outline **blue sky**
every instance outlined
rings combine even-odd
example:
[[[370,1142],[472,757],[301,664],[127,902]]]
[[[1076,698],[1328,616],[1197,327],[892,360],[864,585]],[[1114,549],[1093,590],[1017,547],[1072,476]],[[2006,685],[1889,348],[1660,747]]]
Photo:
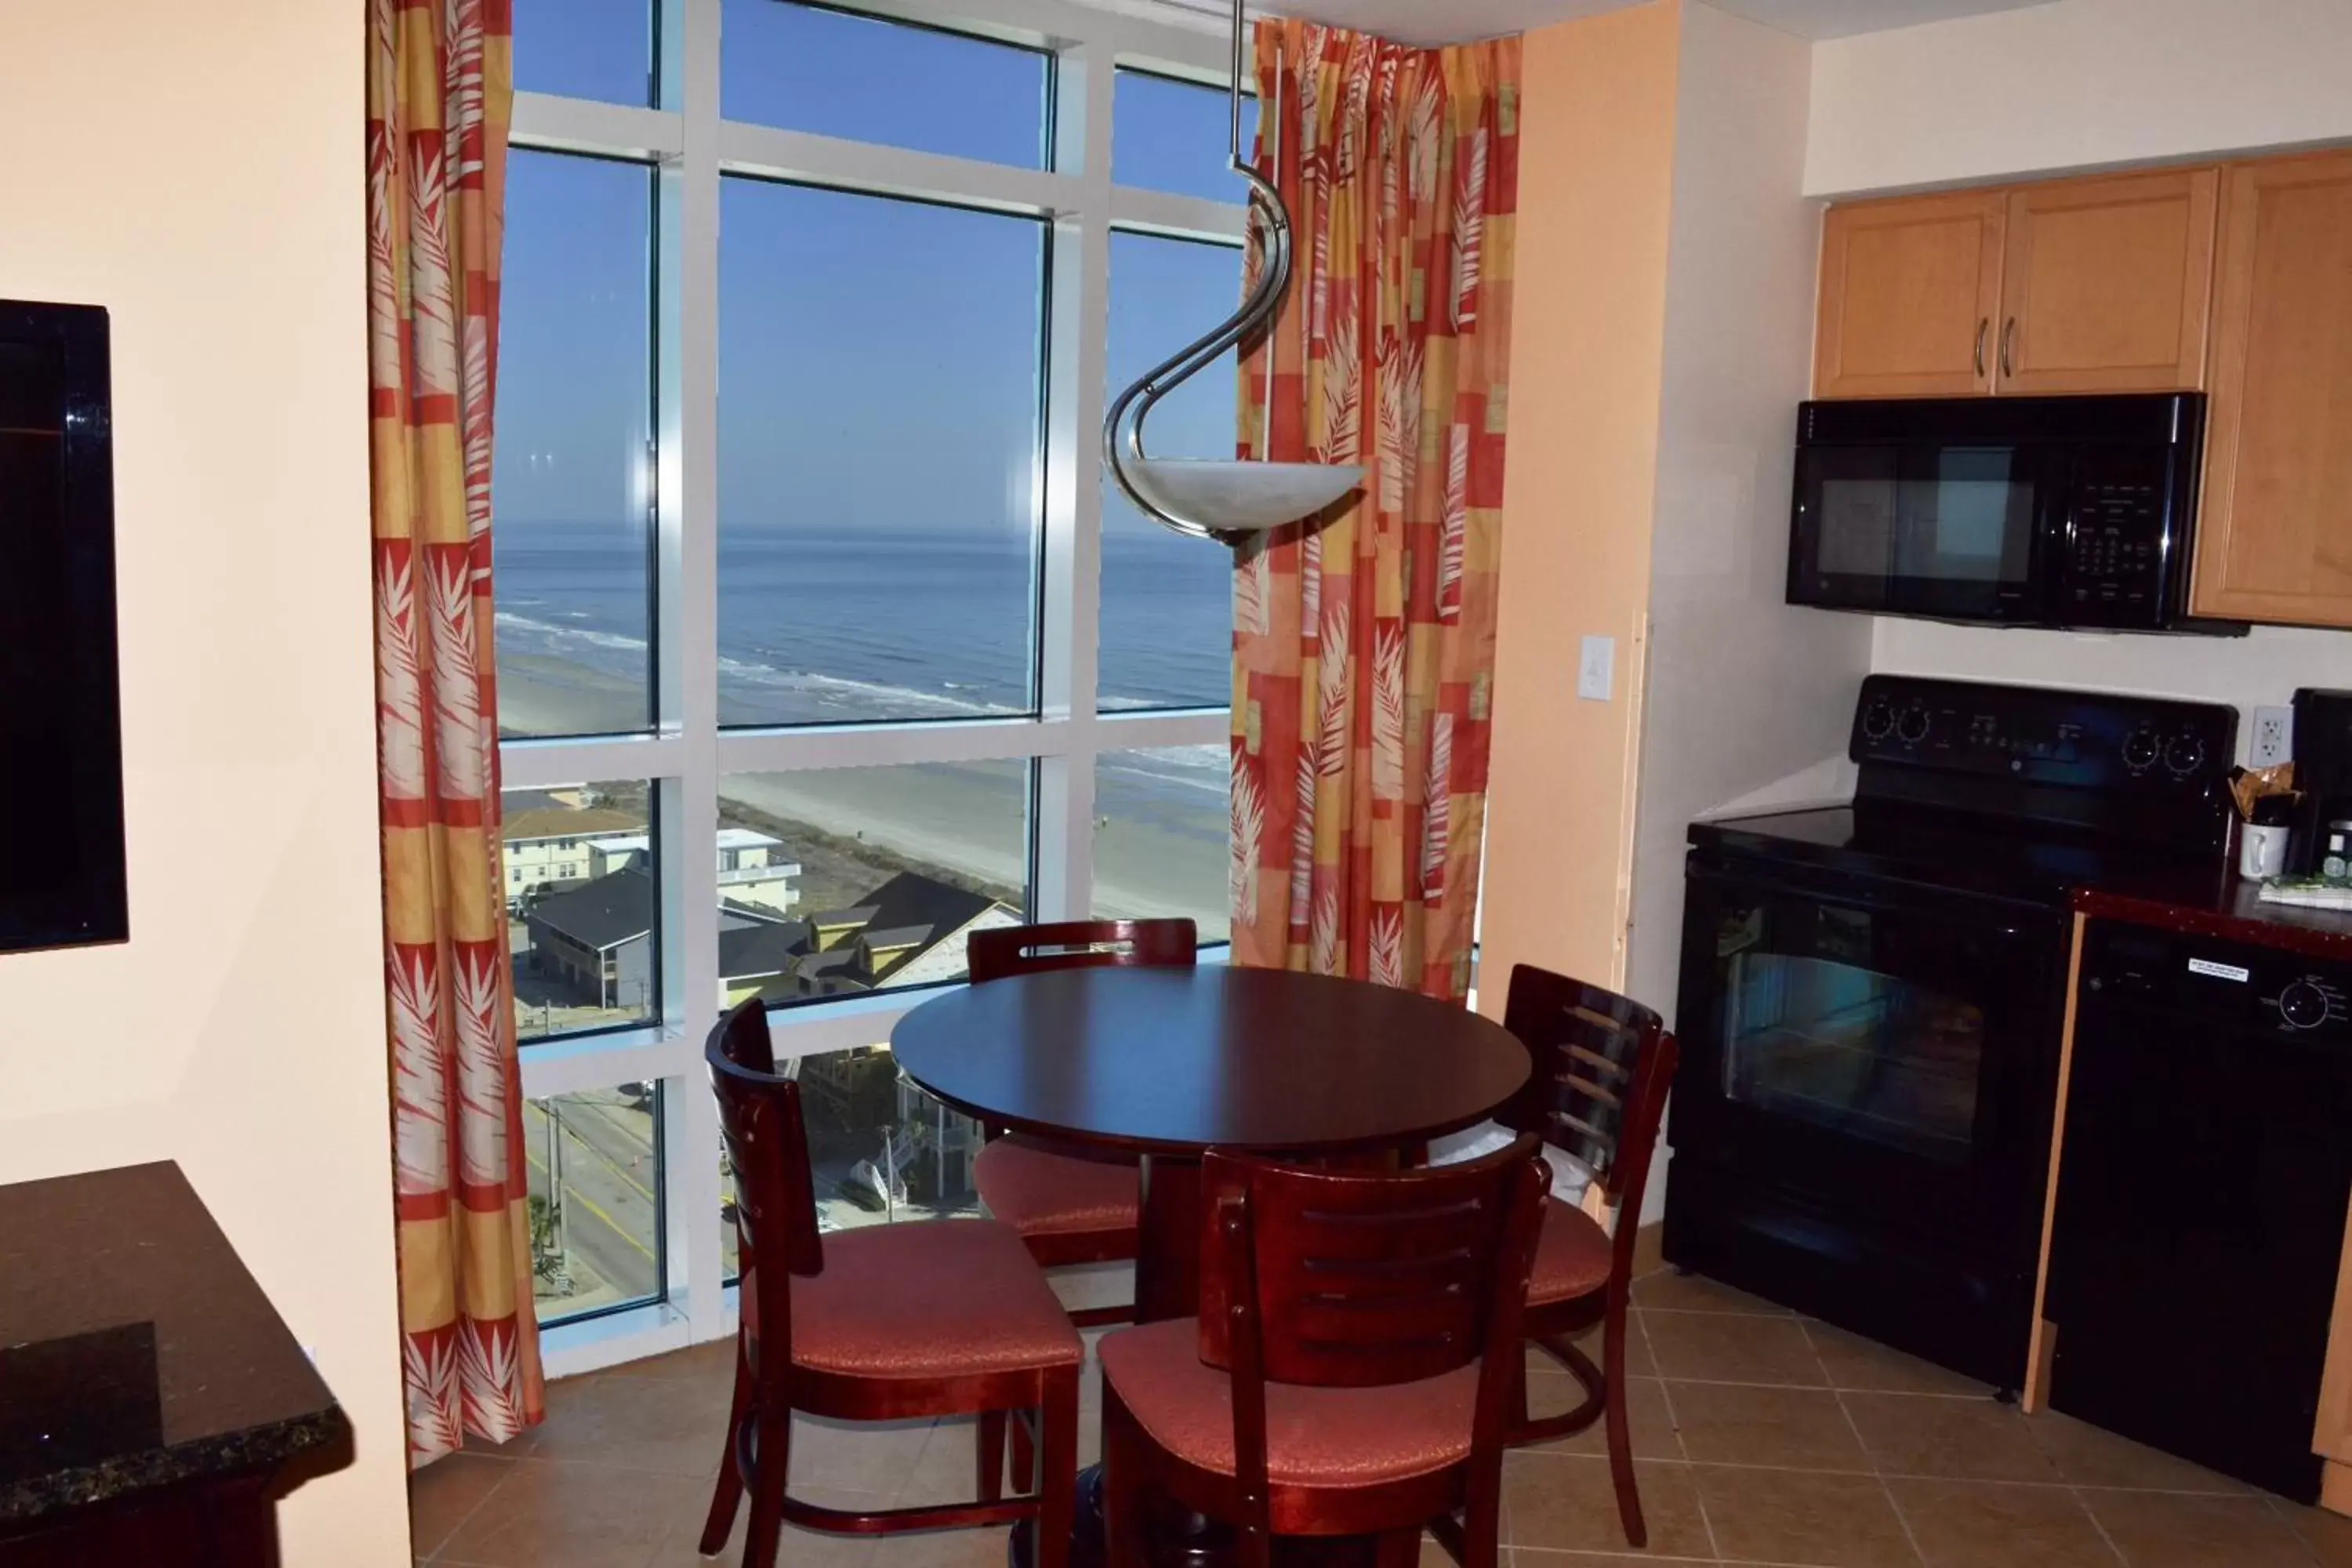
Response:
[[[1045,226],[1018,217],[729,179],[720,204],[720,515],[723,527],[845,526],[883,531],[1024,530],[1032,519]],[[500,527],[643,520],[638,460],[648,437],[652,175],[638,166],[518,151],[510,162],[494,506]],[[769,0],[725,0],[722,101],[728,117],[1034,167],[1042,162],[1048,76],[1042,55]],[[1223,317],[1238,292],[1238,250],[1118,234],[1112,246],[1111,382],[1120,385]],[[646,0],[516,0],[516,78],[520,89],[644,103],[650,57]],[[1239,199],[1242,183],[1224,171],[1224,94],[1149,78],[1122,77],[1115,110],[1116,179]],[[1150,426],[1153,448],[1165,454],[1230,455],[1234,398],[1230,369],[1206,372],[1164,405]],[[1120,502],[1107,525],[1121,531],[1147,526]]]

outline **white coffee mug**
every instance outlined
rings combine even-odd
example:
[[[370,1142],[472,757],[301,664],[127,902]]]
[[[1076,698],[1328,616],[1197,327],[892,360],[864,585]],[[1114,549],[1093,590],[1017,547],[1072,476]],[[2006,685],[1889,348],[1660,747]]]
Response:
[[[2290,829],[2284,826],[2261,826],[2242,823],[2239,868],[2241,876],[2250,879],[2267,879],[2280,876],[2284,870]]]

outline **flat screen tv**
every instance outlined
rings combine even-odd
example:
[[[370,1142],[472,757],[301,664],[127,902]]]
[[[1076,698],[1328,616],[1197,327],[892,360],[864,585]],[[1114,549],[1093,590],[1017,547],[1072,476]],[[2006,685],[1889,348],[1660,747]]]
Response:
[[[109,322],[102,308],[0,300],[0,818],[8,838],[0,854],[0,952],[116,941],[128,937],[112,525]]]

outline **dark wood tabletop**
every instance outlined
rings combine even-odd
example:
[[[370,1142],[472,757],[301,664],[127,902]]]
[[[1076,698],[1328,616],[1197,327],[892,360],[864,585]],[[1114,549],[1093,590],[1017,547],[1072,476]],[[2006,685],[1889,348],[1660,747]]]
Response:
[[[1393,1147],[1460,1130],[1488,1115],[1522,1087],[1531,1068],[1526,1049],[1501,1026],[1465,1009],[1389,986],[1278,971],[1212,964],[1192,968],[1129,967],[1070,970],[1002,979],[945,994],[906,1015],[891,1033],[898,1065],[940,1100],[989,1122],[1148,1153],[1195,1154],[1207,1147],[1307,1153]]]

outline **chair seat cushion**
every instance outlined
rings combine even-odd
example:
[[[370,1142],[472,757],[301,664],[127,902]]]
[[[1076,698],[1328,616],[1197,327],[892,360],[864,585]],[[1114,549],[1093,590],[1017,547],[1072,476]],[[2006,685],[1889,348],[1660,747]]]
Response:
[[[1076,1364],[1083,1354],[1078,1336],[1020,1237],[1008,1226],[988,1218],[868,1226],[828,1234],[823,1238],[824,1271],[791,1279],[793,1353],[795,1363],[813,1370],[879,1378],[933,1378],[973,1375]]]
[[[1465,1461],[1470,1454],[1479,1366],[1476,1363],[1434,1378],[1382,1387],[1323,1387],[1268,1383],[1266,1388],[1268,1478],[1284,1485],[1328,1488],[1360,1487],[1425,1475]],[[1196,1321],[1183,1318],[1108,1334],[1098,1346],[1104,1375],[1144,1430],[1161,1448],[1195,1467],[1230,1476],[1235,1469],[1231,1379],[1199,1360],[1200,1330]]]
[[[1014,1134],[985,1143],[972,1163],[974,1184],[989,1213],[1024,1236],[1135,1229],[1139,1223],[1139,1167],[1134,1159],[1098,1155],[1088,1150]]]
[[[1528,1295],[1530,1304],[1548,1304],[1590,1295],[1607,1285],[1612,1264],[1612,1241],[1606,1229],[1578,1207],[1552,1199],[1544,1204],[1542,1224]]]

